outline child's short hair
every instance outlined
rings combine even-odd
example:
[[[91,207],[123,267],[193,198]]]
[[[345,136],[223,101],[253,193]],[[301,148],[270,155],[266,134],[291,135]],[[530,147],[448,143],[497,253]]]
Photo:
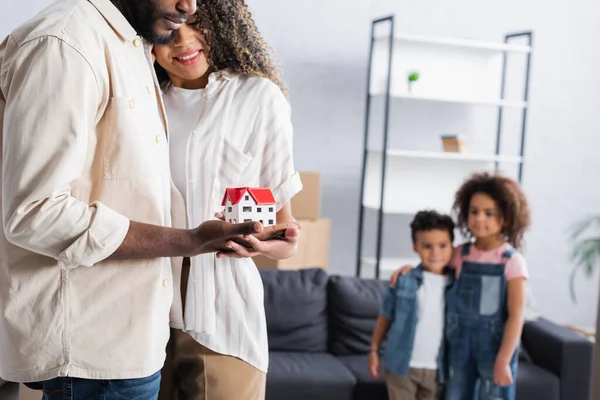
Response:
[[[410,225],[413,243],[416,243],[416,237],[418,232],[437,230],[447,231],[450,237],[451,242],[454,243],[454,223],[451,217],[432,210],[424,210],[417,213]]]
[[[467,223],[471,198],[478,193],[482,193],[491,197],[496,203],[506,226],[502,228],[502,234],[505,238],[513,247],[518,248],[522,245],[523,237],[524,233],[530,225],[530,213],[528,203],[519,183],[511,179],[495,173],[493,174],[485,172],[474,174],[468,179],[463,184],[456,193],[453,209],[457,215],[457,225],[460,229],[461,233],[467,237],[473,236],[469,231]]]

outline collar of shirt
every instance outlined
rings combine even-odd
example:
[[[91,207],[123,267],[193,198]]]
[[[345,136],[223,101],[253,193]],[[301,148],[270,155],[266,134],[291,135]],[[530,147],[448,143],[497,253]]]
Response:
[[[135,30],[116,6],[109,0],[88,0],[103,16],[109,24],[122,39],[122,40],[132,42],[139,39],[136,31]]]
[[[213,97],[221,86],[223,84],[230,81],[239,75],[239,73],[237,73],[228,68],[212,72],[209,76],[209,81],[205,89],[204,94],[204,98],[207,99]],[[162,82],[161,87],[162,93],[166,93],[169,89],[172,84],[169,80],[165,82]]]
[[[229,81],[238,75],[230,69],[222,69],[224,70],[215,71],[209,75],[209,81],[206,90],[205,94],[206,98],[212,97],[217,91],[221,83],[224,83]]]

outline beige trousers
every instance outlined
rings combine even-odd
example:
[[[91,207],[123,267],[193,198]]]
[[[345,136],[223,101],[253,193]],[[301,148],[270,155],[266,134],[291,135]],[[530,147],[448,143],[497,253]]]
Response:
[[[171,329],[170,339],[167,348],[167,354],[165,363],[161,373],[161,386],[158,399],[163,400],[265,400],[266,374],[238,358],[217,353],[200,344],[188,334],[178,329]],[[189,275],[189,260],[185,258],[183,266],[181,284],[182,299],[186,298],[187,283]]]
[[[200,344],[188,334],[179,330],[172,329],[167,358],[162,372],[161,387],[158,400],[265,400],[266,374],[238,358],[217,353]]]
[[[388,392],[389,400],[436,400],[437,392],[437,370],[419,369],[410,368],[408,376],[403,376],[386,372],[386,381]]]

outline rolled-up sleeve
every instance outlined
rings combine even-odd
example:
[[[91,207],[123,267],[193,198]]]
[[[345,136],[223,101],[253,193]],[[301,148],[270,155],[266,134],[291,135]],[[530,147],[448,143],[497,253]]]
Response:
[[[256,128],[257,134],[264,135],[264,152],[262,156],[262,161],[260,175],[260,186],[269,187],[273,193],[274,197],[277,202],[277,211],[293,198],[303,188],[299,174],[295,169],[293,154],[293,129],[291,119],[291,109],[289,103],[279,88],[270,81],[264,95],[269,99],[260,109]]]
[[[78,50],[57,37],[43,37],[27,42],[13,52],[12,60],[4,60],[0,78],[0,86],[6,102],[2,125],[3,135],[2,212],[4,233],[10,242],[27,250],[57,259],[61,268],[70,269],[79,266],[91,266],[111,255],[119,247],[127,233],[130,224],[127,218],[99,202],[88,204],[71,196],[71,183],[80,178],[87,162],[89,139],[94,136],[100,100],[98,85],[92,68]]]

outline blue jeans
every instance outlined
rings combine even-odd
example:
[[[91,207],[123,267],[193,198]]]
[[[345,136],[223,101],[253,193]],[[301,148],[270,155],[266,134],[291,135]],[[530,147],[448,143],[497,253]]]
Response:
[[[36,390],[43,390],[43,395],[42,400],[156,400],[158,396],[161,375],[159,371],[149,377],[137,379],[111,380],[96,380],[65,377],[61,377],[50,380],[25,384],[30,388]]]

